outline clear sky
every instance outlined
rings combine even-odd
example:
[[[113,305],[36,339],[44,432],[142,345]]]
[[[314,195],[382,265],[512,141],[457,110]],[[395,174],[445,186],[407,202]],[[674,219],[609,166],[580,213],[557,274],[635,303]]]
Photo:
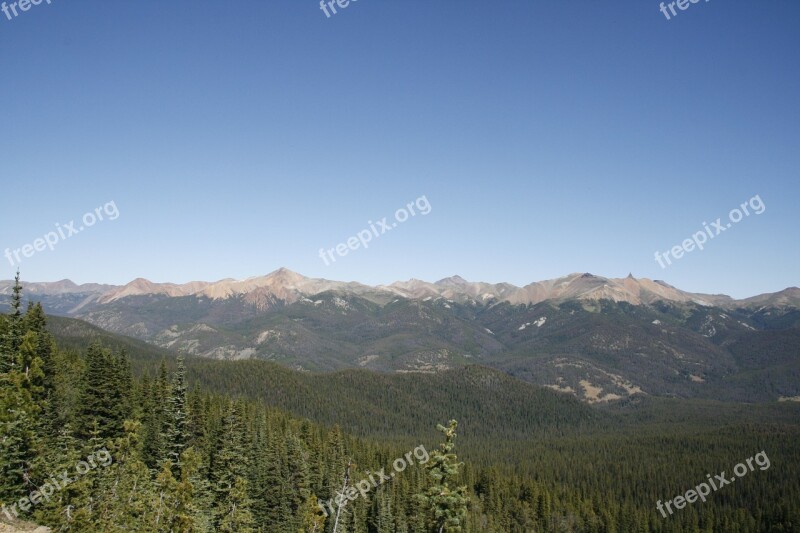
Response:
[[[685,290],[747,296],[798,285],[800,208],[800,4],[796,0],[700,1],[667,20],[655,0],[589,1],[358,0],[327,19],[316,0],[122,2],[50,0],[9,18],[0,11],[0,185],[0,251],[19,249],[61,226],[65,239],[18,262],[0,257],[0,279],[10,278],[18,265],[26,280],[125,283],[137,277],[176,282],[260,276],[282,266],[309,276],[374,284],[416,278],[433,281],[456,273],[471,280],[523,284],[576,272],[661,279]],[[432,207],[368,243],[326,266],[318,250],[330,249],[423,195]],[[757,194],[765,207],[662,269],[654,258],[691,236]],[[119,214],[68,238],[63,226],[112,200]]]

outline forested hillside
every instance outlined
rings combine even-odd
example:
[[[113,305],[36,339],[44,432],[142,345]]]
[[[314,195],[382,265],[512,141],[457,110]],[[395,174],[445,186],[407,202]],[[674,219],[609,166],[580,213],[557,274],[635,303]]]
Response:
[[[0,373],[0,499],[5,517],[19,517],[65,531],[211,531],[421,533],[438,531],[495,532],[797,531],[800,526],[800,440],[798,406],[787,404],[757,406],[635,397],[626,403],[601,409],[515,379],[494,370],[473,366],[438,374],[381,375],[359,370],[313,376],[264,362],[188,361],[174,357],[161,361],[134,342],[108,334],[101,345],[74,328],[61,331],[72,339],[66,349],[55,344],[41,305],[21,310],[21,287],[16,286],[10,313],[0,319],[2,354]],[[772,465],[665,519],[657,512],[656,500],[667,500],[764,449]]]
[[[317,372],[356,368],[385,372],[434,372],[475,364],[493,367],[526,381],[564,391],[591,403],[615,401],[641,392],[653,396],[762,402],[800,396],[800,327],[798,323],[798,288],[738,301],[726,297],[684,293],[661,282],[637,279],[612,280],[588,274],[547,282],[561,289],[536,297],[512,298],[506,285],[475,284],[449,279],[432,284],[413,282],[377,287],[307,278],[282,268],[266,277],[220,284],[219,291],[184,293],[201,287],[160,286],[141,280],[117,289],[89,295],[80,292],[48,293],[63,290],[62,284],[33,284],[55,310],[109,331],[130,336],[157,347],[185,353],[187,357],[226,360],[269,360],[293,369]],[[59,319],[55,332],[70,346],[84,325]],[[76,294],[84,294],[84,300],[75,304]],[[597,297],[589,300],[586,290]]]

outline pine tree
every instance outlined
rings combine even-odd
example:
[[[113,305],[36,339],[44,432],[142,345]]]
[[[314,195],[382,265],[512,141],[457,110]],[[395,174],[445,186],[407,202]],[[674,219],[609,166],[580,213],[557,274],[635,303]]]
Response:
[[[133,381],[130,363],[125,350],[121,349],[116,354],[111,356],[112,367],[111,380],[112,378],[114,398],[116,407],[114,414],[114,418],[119,422],[120,428],[122,428],[122,422],[131,417],[133,410]]]
[[[267,434],[265,443],[262,443],[258,452],[258,462],[255,466],[258,470],[258,475],[256,479],[260,484],[253,487],[259,521],[267,531],[278,531],[286,528],[290,524],[292,516],[289,500],[286,496],[288,487],[287,482],[285,449],[280,443],[276,434]]]
[[[333,531],[337,507],[334,500],[341,490],[341,488],[348,463],[342,432],[337,424],[326,435],[324,450],[325,457],[323,481],[320,493],[320,498],[325,505],[329,515],[326,524],[328,531]]]
[[[85,369],[82,378],[79,411],[77,415],[78,435],[83,438],[87,438],[92,428],[97,424],[102,438],[107,439],[117,438],[123,434],[124,421],[127,416],[127,408],[124,404],[131,391],[126,389],[125,380],[121,378],[120,362],[112,357],[109,351],[96,342],[90,345],[87,351]]]
[[[117,531],[122,532],[142,530],[148,530],[148,526],[155,522],[155,511],[153,503],[156,498],[156,492],[148,469],[142,460],[139,452],[141,423],[137,421],[125,421],[123,436],[115,440],[109,451],[114,461],[103,470],[104,484],[98,494],[98,500],[96,504],[97,531]]]
[[[35,364],[37,374],[34,385],[36,389],[35,401],[40,404],[51,399],[55,386],[55,379],[54,340],[46,328],[47,321],[40,303],[30,304],[23,318],[23,329],[25,333],[23,343],[27,339],[30,344],[29,364],[32,369]]]
[[[99,426],[95,420],[93,427],[89,432],[89,438],[84,442],[80,454],[73,450],[67,453],[72,462],[62,472],[70,479],[62,482],[62,486],[59,492],[59,496],[63,495],[61,524],[63,529],[70,531],[92,531],[98,529],[98,516],[97,498],[102,492],[99,473],[94,469],[88,468],[90,464],[85,462],[86,456],[95,444],[101,442]],[[82,472],[78,472],[77,464],[85,463],[86,469]]]
[[[15,502],[31,490],[31,470],[35,457],[35,436],[32,429],[36,420],[32,414],[32,403],[26,399],[24,393],[12,383],[11,387],[16,387],[16,390],[5,391],[0,399],[0,457],[0,502]]]
[[[354,465],[352,459],[348,459],[344,472],[341,489],[337,493],[337,498],[334,498],[332,506],[335,512],[331,519],[333,526],[332,533],[338,533],[340,525],[343,531],[347,531],[346,526],[348,519],[348,512],[345,508],[349,500],[347,499],[336,501],[338,497],[344,497],[351,486],[351,472]],[[352,513],[352,505],[349,511]]]
[[[167,368],[166,361],[162,358],[160,365],[158,375],[156,378],[156,383],[157,395],[163,408],[164,404],[169,396],[170,390],[170,383],[169,372]]]
[[[173,474],[179,476],[181,465],[181,457],[188,444],[189,438],[186,407],[187,399],[186,370],[183,355],[178,357],[178,367],[173,379],[170,394],[167,405],[167,432],[165,440],[167,458],[173,465]]]
[[[141,388],[141,393],[143,397],[143,414],[142,459],[149,468],[155,470],[160,463],[166,458],[166,449],[162,432],[163,420],[163,408],[158,390],[157,382],[150,380],[149,376],[144,376]]]
[[[289,499],[289,509],[295,523],[291,529],[300,529],[303,518],[301,509],[306,502],[308,497],[311,492],[309,486],[309,474],[305,452],[299,439],[292,432],[287,436],[286,445],[286,471],[287,475],[286,484],[287,491],[282,497]]]
[[[189,445],[193,446],[198,450],[204,450],[208,444],[207,441],[207,404],[204,397],[196,386],[188,395],[187,422],[187,429],[189,436]]]
[[[80,459],[79,451],[81,447],[79,442],[73,436],[70,425],[67,424],[59,428],[57,435],[51,440],[51,444],[41,458],[44,467],[41,469],[39,482],[36,486],[41,487],[45,484],[49,485],[48,490],[53,488],[62,480],[61,473],[70,471]],[[66,516],[66,509],[74,503],[69,500],[70,491],[56,490],[51,497],[40,504],[37,508],[34,517],[37,522],[52,525],[63,525],[62,521]]]
[[[63,409],[59,402],[59,398],[56,391],[56,349],[55,342],[46,328],[47,320],[40,303],[30,304],[23,318],[25,332],[20,349],[21,368],[26,369],[32,401],[36,404],[38,410],[35,430],[37,434],[37,439],[45,451],[49,446],[51,441],[58,436],[60,427],[68,421],[62,416]]]
[[[220,531],[237,531],[233,529],[225,529],[236,526],[241,527],[240,531],[249,531],[248,527],[252,527],[252,519],[248,489],[247,476],[249,463],[244,444],[244,429],[242,415],[242,407],[239,402],[231,401],[227,410],[221,434],[220,451],[213,466],[212,477],[213,488],[215,492],[215,503],[214,510],[215,524]]]
[[[185,512],[191,517],[194,531],[198,533],[213,532],[213,506],[214,498],[204,465],[204,458],[202,453],[193,447],[188,447],[181,457],[181,470],[182,482],[186,487],[186,492],[191,491],[191,502]]]
[[[29,363],[23,367],[22,363],[33,359],[35,354],[34,335],[25,335],[20,308],[22,290],[17,272],[12,292],[11,313],[5,317],[5,330],[2,340],[2,354],[0,354],[0,396],[0,502],[13,502],[29,491],[32,484],[32,471],[38,446],[35,429],[37,417],[42,409],[35,402],[31,393],[37,389],[31,378],[40,381],[41,368],[37,362],[32,376]]]
[[[395,521],[391,506],[391,498],[385,491],[381,491],[373,498],[371,512],[371,530],[377,533],[394,533],[395,529]]]
[[[450,488],[449,484],[455,480],[463,463],[458,463],[454,452],[457,422],[452,419],[447,427],[438,424],[437,429],[444,434],[445,440],[437,451],[431,452],[429,462],[425,466],[434,483],[423,493],[418,496],[424,503],[428,511],[429,529],[430,533],[459,532],[464,529],[468,502],[466,486],[460,486],[454,489]]]
[[[253,429],[253,438],[251,442],[252,456],[248,477],[251,489],[250,493],[253,501],[252,510],[255,522],[263,526],[270,522],[268,501],[270,490],[270,482],[268,478],[268,471],[270,459],[265,417],[261,416],[256,419]]]
[[[249,533],[254,531],[254,523],[251,511],[249,510],[250,502],[247,492],[248,490],[248,482],[244,477],[238,476],[234,478],[233,485],[226,495],[221,505],[218,509],[219,516],[218,523],[218,531],[224,533]]]
[[[23,329],[21,306],[22,298],[22,287],[20,281],[20,273],[17,271],[12,289],[12,296],[10,304],[11,310],[10,314],[6,317],[5,331],[0,343],[0,373],[5,373],[10,371],[14,366],[16,362],[17,352],[22,341]]]
[[[162,469],[155,481],[156,495],[153,505],[156,510],[153,524],[157,531],[179,532],[184,533],[194,531],[194,519],[192,511],[192,490],[191,483],[185,478],[181,481],[176,480],[173,475],[172,462],[167,460],[162,463]]]
[[[318,503],[318,498],[311,492],[299,510],[299,515],[301,518],[300,526],[296,533],[322,533],[325,527],[326,517],[319,508]]]

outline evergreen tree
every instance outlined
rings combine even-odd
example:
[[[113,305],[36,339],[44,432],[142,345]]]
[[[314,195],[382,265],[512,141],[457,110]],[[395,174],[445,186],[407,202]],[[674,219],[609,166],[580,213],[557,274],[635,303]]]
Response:
[[[278,435],[269,434],[266,443],[262,445],[258,458],[259,480],[263,485],[254,486],[254,494],[257,500],[256,505],[259,510],[259,518],[267,531],[278,531],[288,527],[292,518],[290,502],[286,496],[288,492],[286,458],[285,448],[280,444]]]
[[[191,491],[191,501],[186,510],[187,514],[191,517],[194,531],[198,533],[212,532],[214,520],[212,511],[214,498],[211,489],[206,470],[204,468],[204,458],[203,453],[190,446],[182,455],[181,460],[182,467],[181,471],[182,481],[186,487],[185,492]]]
[[[55,372],[54,350],[55,344],[51,334],[47,331],[47,319],[41,304],[37,302],[36,304],[31,303],[23,318],[23,327],[25,331],[34,333],[36,336],[35,354],[43,361],[43,366],[47,379],[46,384],[46,388],[51,391],[54,386],[53,379]]]
[[[395,521],[391,506],[391,498],[387,495],[385,491],[380,491],[373,499],[371,511],[371,530],[375,533],[394,533],[395,529]]]
[[[5,373],[10,371],[14,366],[16,362],[17,352],[22,341],[23,329],[21,306],[22,298],[22,287],[20,281],[20,273],[17,271],[12,289],[12,295],[10,305],[11,310],[7,316],[5,322],[4,333],[0,345],[0,373]]]
[[[294,524],[289,525],[292,530],[300,529],[304,517],[302,508],[311,492],[309,485],[309,473],[305,451],[296,435],[289,433],[286,442],[286,469],[287,477],[285,485],[287,490],[282,496],[289,500],[289,508]]]
[[[452,419],[447,427],[438,424],[437,429],[444,434],[445,440],[437,451],[431,452],[429,461],[425,466],[434,483],[425,492],[419,495],[421,499],[427,507],[430,533],[459,532],[463,530],[467,513],[467,507],[469,500],[466,493],[466,486],[460,486],[451,490],[450,484],[458,477],[460,467],[464,464],[457,462],[457,456],[454,452],[457,422]]]
[[[149,468],[155,470],[160,463],[167,457],[165,441],[165,435],[161,432],[164,424],[164,418],[162,401],[159,392],[157,382],[151,381],[149,377],[145,376],[142,383],[141,392],[143,399],[143,428],[142,459]]]
[[[134,390],[130,363],[126,351],[122,349],[115,354],[110,356],[112,365],[112,370],[111,377],[113,385],[113,390],[116,407],[114,415],[115,420],[122,422],[131,417],[133,410],[132,406]],[[120,423],[120,430],[123,425]]]
[[[35,435],[32,430],[35,422],[32,403],[28,400],[13,379],[10,390],[4,390],[0,402],[0,502],[15,502],[31,490],[31,470],[35,457]]]
[[[6,317],[2,347],[0,375],[0,502],[13,502],[28,492],[32,485],[32,471],[38,448],[36,431],[38,415],[42,408],[34,402],[33,393],[37,391],[36,383],[41,383],[41,365],[35,361],[35,350],[34,335],[25,335],[20,308],[22,290],[17,272],[13,288],[10,314]],[[31,363],[35,365],[32,373],[30,367]]]
[[[104,467],[103,478],[105,482],[98,493],[99,497],[96,506],[97,531],[122,532],[142,530],[150,530],[149,526],[155,522],[155,507],[153,503],[156,499],[156,490],[148,469],[141,459],[139,451],[141,423],[137,421],[125,421],[123,435],[114,441],[109,451],[114,461],[108,466]]]
[[[70,472],[80,459],[79,451],[82,447],[79,440],[74,438],[70,426],[67,424],[58,429],[57,435],[53,438],[42,457],[43,467],[40,472],[40,477],[37,486],[41,488],[45,484],[49,485],[48,489],[54,488],[56,484],[61,482],[61,472]],[[34,517],[37,522],[52,525],[63,525],[67,509],[75,506],[71,498],[74,493],[68,490],[57,490],[37,508]]]
[[[183,356],[179,356],[177,370],[173,378],[166,414],[168,423],[165,441],[167,457],[174,467],[173,474],[180,475],[181,457],[187,446],[190,437],[187,422],[187,414],[186,410],[187,396],[186,373],[185,364]]]
[[[236,531],[228,528],[236,526],[241,527],[243,532],[253,525],[248,490],[247,476],[249,463],[245,448],[242,406],[237,401],[230,401],[227,409],[219,443],[220,451],[216,459],[211,473],[215,499],[214,515],[216,527],[222,531]]]
[[[114,359],[109,351],[96,342],[90,345],[87,351],[85,368],[82,379],[79,410],[77,417],[78,435],[83,438],[87,438],[91,430],[96,424],[103,439],[112,439],[121,436],[123,432],[124,421],[127,416],[126,398],[130,396],[130,390],[126,389],[125,380],[120,378],[120,361]]]
[[[225,533],[249,533],[254,531],[254,522],[250,508],[250,500],[248,494],[248,482],[243,476],[236,476],[233,481],[233,485],[227,493],[217,509],[218,517],[218,531]]]
[[[298,514],[301,518],[301,523],[297,533],[322,533],[324,530],[326,518],[319,508],[316,494],[310,493],[301,507]]]
[[[348,459],[345,448],[344,438],[338,425],[335,425],[326,435],[324,450],[325,456],[323,483],[320,492],[320,498],[326,505],[329,514],[326,526],[329,532],[333,531],[337,509],[335,499],[341,490],[343,480],[348,468]]]
[[[198,529],[195,523],[197,516],[193,501],[193,489],[191,481],[192,474],[191,467],[192,458],[187,454],[180,458],[189,461],[183,466],[181,480],[175,480],[171,461],[167,460],[163,462],[162,469],[156,479],[156,498],[154,504],[156,511],[154,521],[154,525],[157,531],[188,533]]]

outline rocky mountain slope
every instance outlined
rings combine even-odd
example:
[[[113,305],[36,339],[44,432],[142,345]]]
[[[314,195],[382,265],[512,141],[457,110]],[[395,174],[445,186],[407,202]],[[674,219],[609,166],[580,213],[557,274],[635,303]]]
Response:
[[[457,276],[430,283],[416,280],[375,287],[360,284],[308,278],[282,268],[264,277],[181,284],[155,283],[140,279],[121,287],[78,285],[67,282],[25,284],[28,297],[42,301],[48,312],[83,320],[107,331],[130,336],[171,351],[182,351],[192,356],[224,360],[259,359],[275,361],[292,368],[313,371],[359,368],[404,373],[431,373],[475,363],[498,368],[514,376],[597,403],[617,401],[638,394],[761,401],[800,397],[800,289],[795,288],[738,301],[727,296],[687,293],[660,281],[629,277],[616,279],[581,273],[519,287],[512,285],[469,282]],[[10,282],[1,282],[0,291],[7,292]]]

